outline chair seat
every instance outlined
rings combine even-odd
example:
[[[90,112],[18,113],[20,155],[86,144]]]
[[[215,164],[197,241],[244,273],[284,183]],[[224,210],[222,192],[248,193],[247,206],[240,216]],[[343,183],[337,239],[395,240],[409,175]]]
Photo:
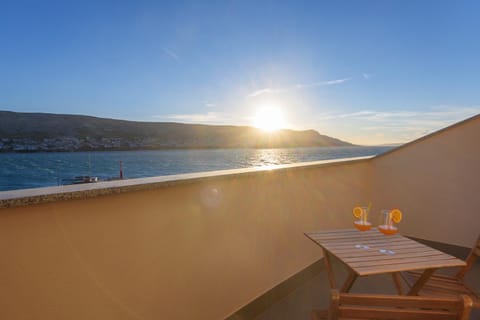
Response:
[[[313,310],[311,313],[311,320],[328,320],[328,310]],[[354,320],[356,319],[350,318],[342,318],[342,320]]]
[[[312,310],[311,315],[311,320],[324,320],[328,319],[328,309],[322,310],[314,309],[316,310]]]
[[[426,297],[410,296],[367,294],[362,294],[340,293],[336,290],[332,290],[331,293],[330,305],[328,310],[313,310],[311,314],[311,320],[324,320],[328,319],[337,320],[390,320],[394,319],[399,320],[421,320],[437,320],[441,319],[446,320],[468,320],[471,313],[472,303],[472,299],[467,295],[463,295],[452,298],[440,297]]]
[[[445,275],[432,275],[420,291],[419,295],[453,297],[463,294],[469,295],[473,300],[475,308],[480,308],[480,295],[478,294],[461,280],[457,279],[456,277]],[[412,287],[422,274],[423,271],[408,271],[406,272],[402,272],[402,276],[409,286]]]

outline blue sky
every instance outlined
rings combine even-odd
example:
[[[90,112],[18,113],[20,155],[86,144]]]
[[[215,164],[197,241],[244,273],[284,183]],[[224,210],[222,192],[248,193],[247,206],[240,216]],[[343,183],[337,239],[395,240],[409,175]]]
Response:
[[[0,110],[81,114],[129,120],[190,122],[213,124],[251,125],[258,109],[266,105],[281,109],[287,117],[287,127],[294,129],[311,129],[355,143],[372,144],[408,141],[480,112],[480,39],[478,35],[480,28],[480,2],[475,1],[221,1],[0,1]]]

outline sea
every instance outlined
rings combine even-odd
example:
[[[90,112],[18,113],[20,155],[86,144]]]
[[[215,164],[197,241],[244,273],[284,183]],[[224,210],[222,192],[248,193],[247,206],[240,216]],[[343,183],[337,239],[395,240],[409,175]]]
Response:
[[[67,152],[23,153],[0,153],[0,191],[35,188],[61,185],[70,179],[77,176],[91,176],[98,177],[100,181],[118,178],[120,170],[120,161],[122,165],[124,178],[136,178],[220,170],[267,166],[333,159],[377,155],[394,148],[390,146],[375,146],[373,147],[324,147],[261,149],[217,149],[130,151]]]

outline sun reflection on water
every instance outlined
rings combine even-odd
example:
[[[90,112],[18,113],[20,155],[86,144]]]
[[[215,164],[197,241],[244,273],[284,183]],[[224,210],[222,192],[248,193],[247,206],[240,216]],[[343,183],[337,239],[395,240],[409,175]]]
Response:
[[[257,149],[251,154],[250,163],[255,167],[270,167],[272,168],[278,165],[288,162],[288,152],[284,152],[280,149]]]

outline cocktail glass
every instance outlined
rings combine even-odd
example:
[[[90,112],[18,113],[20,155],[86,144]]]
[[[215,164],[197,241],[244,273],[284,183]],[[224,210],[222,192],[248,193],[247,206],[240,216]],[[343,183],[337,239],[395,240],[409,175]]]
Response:
[[[394,222],[399,223],[402,218],[402,212],[398,209],[393,209],[391,210],[382,210],[383,218],[383,224],[378,226],[379,231],[380,231],[385,235],[389,236],[398,233],[398,228],[394,226]],[[387,248],[378,249],[380,253],[388,255],[394,255],[395,253],[394,251]]]
[[[354,225],[358,230],[362,232],[367,231],[371,229],[372,225],[368,220],[368,217],[369,207],[364,206],[362,207],[355,207],[353,211],[354,216],[359,220],[354,220]],[[356,243],[355,248],[362,249],[369,249],[369,246],[364,244],[357,244]],[[362,234],[362,239],[364,238]]]
[[[365,207],[358,207],[354,208],[354,216],[358,218],[358,220],[354,221],[354,226],[360,231],[367,231],[371,229],[372,225],[368,220],[368,211],[369,211],[368,207],[363,206]],[[361,208],[360,209],[360,210],[357,209]],[[361,212],[361,214],[358,213]]]
[[[386,235],[393,235],[397,233],[398,233],[398,228],[394,226],[393,221],[392,214],[393,210],[382,210],[382,214],[384,215],[384,224],[378,226],[379,231]]]

